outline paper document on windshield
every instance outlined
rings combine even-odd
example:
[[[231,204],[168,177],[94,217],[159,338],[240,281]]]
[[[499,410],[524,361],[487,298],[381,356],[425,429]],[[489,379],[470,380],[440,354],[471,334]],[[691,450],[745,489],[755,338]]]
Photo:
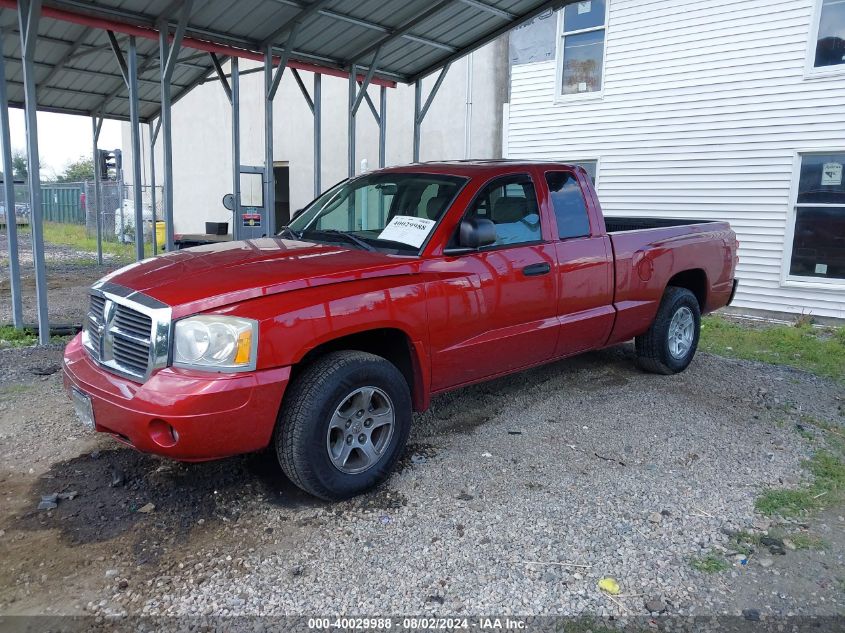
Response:
[[[388,240],[410,245],[419,248],[428,236],[436,222],[430,219],[398,215],[393,218],[379,235],[378,239]]]

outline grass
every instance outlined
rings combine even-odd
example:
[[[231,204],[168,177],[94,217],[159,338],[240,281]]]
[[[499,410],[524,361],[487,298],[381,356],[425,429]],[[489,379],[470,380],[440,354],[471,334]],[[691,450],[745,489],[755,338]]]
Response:
[[[822,550],[827,547],[827,543],[819,537],[810,534],[802,533],[797,533],[786,537],[790,540],[797,550]]]
[[[817,451],[810,460],[805,461],[804,465],[814,477],[813,483],[797,489],[768,489],[755,501],[755,508],[760,512],[767,515],[794,516],[804,515],[813,510],[828,506],[841,500],[845,491],[845,465],[841,452],[824,449]]]
[[[35,331],[27,328],[17,329],[12,326],[4,325],[0,327],[0,349],[9,348],[16,348],[32,346],[37,343],[38,337]],[[70,340],[71,336],[51,336],[50,343],[65,343]]]
[[[33,345],[37,340],[37,336],[32,330],[24,329],[17,329],[11,326],[0,326],[0,347],[24,347]]]
[[[723,558],[710,553],[708,556],[694,558],[690,560],[690,566],[695,570],[706,573],[718,573],[726,570],[731,566]]]
[[[789,366],[845,382],[845,328],[815,328],[802,319],[795,325],[778,325],[749,327],[730,321],[719,315],[711,315],[703,318],[700,345],[700,349],[717,355]]]
[[[47,243],[67,246],[76,250],[89,253],[97,253],[97,243],[96,236],[89,236],[84,225],[49,222],[44,222],[44,239]],[[102,245],[103,253],[114,256],[120,263],[130,263],[135,261],[135,249],[134,244],[124,244],[103,240]],[[145,243],[145,257],[152,256],[152,244]],[[95,257],[81,257],[79,262],[96,262]],[[21,229],[21,232],[28,232],[32,229]]]

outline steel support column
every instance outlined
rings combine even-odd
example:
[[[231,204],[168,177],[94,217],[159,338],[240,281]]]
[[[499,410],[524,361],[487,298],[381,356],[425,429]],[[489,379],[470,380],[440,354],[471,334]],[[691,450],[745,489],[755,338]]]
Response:
[[[174,248],[173,174],[172,145],[172,111],[171,80],[177,61],[188,18],[191,10],[192,0],[185,0],[182,6],[180,18],[171,44],[169,36],[169,28],[166,21],[160,24],[159,41],[161,77],[161,108],[160,117],[163,136],[163,193],[162,198],[164,218],[166,225],[166,250],[171,252]]]
[[[102,234],[102,219],[100,195],[100,168],[98,144],[103,118],[94,116],[92,119],[92,135],[94,174],[94,204],[95,220],[97,243],[97,259],[98,265],[103,265]]]
[[[420,147],[421,125],[434,99],[442,84],[451,65],[451,63],[445,65],[439,74],[424,104],[422,102],[422,88],[421,79],[415,80],[415,95],[414,118],[413,141],[413,162],[419,162],[420,158]]]
[[[273,107],[275,92],[273,84],[273,74],[274,68],[272,46],[268,45],[265,49],[264,76],[264,132],[265,154],[264,202],[267,218],[267,235],[272,236],[276,234],[275,219],[275,186],[273,165],[274,161],[273,124]]]
[[[385,167],[386,161],[386,144],[387,116],[387,90],[385,86],[380,86],[379,121],[379,155],[378,164],[379,168]]]
[[[315,72],[314,77],[313,111],[314,159],[314,198],[318,197],[321,192],[321,171],[322,167],[321,158],[322,111],[321,110],[322,97],[321,90],[321,74]]]
[[[133,165],[133,198],[135,233],[135,243],[136,261],[144,260],[144,230],[143,215],[141,153],[140,126],[138,87],[138,70],[136,38],[130,35],[128,52],[127,71],[131,133],[131,149]]]
[[[357,67],[353,64],[350,69],[348,84],[348,177],[351,178],[355,176],[355,157],[356,153],[355,142],[356,123],[355,110],[355,105],[357,89],[357,82],[356,77],[357,71]]]
[[[422,99],[422,91],[421,78],[414,82],[415,95],[414,106],[413,137],[412,158],[412,162],[416,163],[419,162],[420,150],[420,141],[421,123],[420,114]]]
[[[156,227],[157,222],[156,197],[155,148],[156,134],[151,120],[148,124],[150,155],[150,184],[151,188],[150,195],[151,207],[152,227],[151,240],[153,255],[158,254],[158,245]]]
[[[5,214],[7,229],[9,260],[10,287],[12,306],[12,322],[15,328],[22,328],[23,324],[19,257],[13,170],[10,134],[10,125],[4,56],[0,55],[0,129],[0,142],[2,142],[5,203]],[[0,32],[0,51],[4,50],[4,41],[2,29]]]
[[[240,239],[241,202],[240,189],[240,174],[241,170],[240,155],[240,119],[239,72],[238,58],[233,56],[230,60],[231,70],[231,85],[232,101],[231,105],[232,123],[232,137],[233,195],[233,236],[235,240]]]
[[[26,138],[28,165],[28,176],[31,216],[32,244],[35,274],[39,343],[43,345],[50,342],[50,332],[47,297],[47,287],[43,235],[42,206],[42,195],[40,181],[40,161],[38,145],[36,84],[35,78],[34,57],[41,7],[41,0],[19,0],[17,10],[21,43],[25,107]]]

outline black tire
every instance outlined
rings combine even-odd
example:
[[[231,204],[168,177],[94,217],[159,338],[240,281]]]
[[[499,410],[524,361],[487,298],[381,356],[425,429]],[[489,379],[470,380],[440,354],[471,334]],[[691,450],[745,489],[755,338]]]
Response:
[[[638,365],[645,371],[666,375],[676,374],[685,370],[692,360],[696,352],[700,334],[701,318],[699,303],[695,295],[689,289],[668,286],[664,294],[655,319],[648,331],[635,339],[635,345]],[[680,357],[673,355],[670,345],[670,326],[675,315],[684,310],[690,310],[694,323],[691,345]]]
[[[409,435],[412,418],[410,390],[404,377],[393,364],[381,357],[360,351],[338,351],[321,357],[305,368],[288,389],[281,407],[275,435],[275,447],[279,462],[285,474],[300,488],[313,495],[326,500],[337,500],[349,498],[376,486],[387,478],[401,455]],[[327,448],[327,436],[333,415],[349,394],[363,387],[375,387],[388,396],[394,412],[393,430],[379,459],[361,473],[351,474],[339,470],[332,461]]]

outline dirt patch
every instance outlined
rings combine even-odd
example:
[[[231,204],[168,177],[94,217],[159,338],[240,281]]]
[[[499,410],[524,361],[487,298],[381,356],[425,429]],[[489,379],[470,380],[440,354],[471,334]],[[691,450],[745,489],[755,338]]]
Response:
[[[198,464],[179,463],[140,453],[131,449],[119,448],[113,450],[97,451],[55,464],[37,480],[29,495],[34,501],[58,493],[58,507],[49,511],[33,509],[20,515],[10,527],[32,530],[56,529],[67,543],[76,544],[106,541],[126,533],[142,522],[135,547],[139,562],[144,563],[159,555],[165,543],[186,542],[192,530],[208,521],[235,520],[252,504],[261,502],[287,507],[314,506],[320,504],[292,485],[267,455],[260,454]]]

